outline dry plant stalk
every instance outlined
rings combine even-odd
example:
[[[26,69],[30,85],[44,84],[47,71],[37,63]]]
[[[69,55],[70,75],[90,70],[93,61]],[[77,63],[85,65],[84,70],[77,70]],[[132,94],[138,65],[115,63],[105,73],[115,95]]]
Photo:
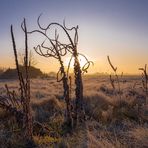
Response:
[[[77,45],[77,41],[76,41],[74,46],[73,47],[74,64],[74,69],[75,79],[75,83],[76,87],[75,90],[76,102],[75,111],[76,115],[76,119],[75,124],[77,125],[78,120],[85,120],[85,116],[83,102],[83,86],[82,75],[82,71],[80,65],[80,63],[78,59]],[[76,34],[77,34],[77,29],[79,28],[75,28],[76,30]],[[76,36],[78,35],[76,35],[74,35]]]
[[[74,122],[74,126],[77,126],[79,120],[80,121],[84,121],[85,119],[85,115],[83,100],[83,87],[82,74],[82,70],[83,68],[85,72],[86,72],[89,66],[87,67],[84,66],[81,70],[79,58],[78,59],[79,55],[79,54],[77,50],[78,38],[78,26],[70,28],[70,29],[65,26],[65,22],[64,25],[62,27],[67,35],[68,38],[70,42],[71,55],[72,54],[71,58],[69,62],[68,71],[69,69],[71,60],[72,60],[73,57],[74,59],[74,70],[75,84],[76,88],[75,89],[75,96],[76,98],[75,103],[75,107],[74,109],[75,113]],[[72,39],[68,32],[69,31],[71,31],[74,30],[74,39]],[[88,60],[87,60],[88,62],[89,64],[90,62]],[[87,59],[87,58],[86,57],[82,55],[84,57]]]
[[[18,56],[16,48],[15,40],[13,32],[13,27],[11,24],[11,33],[13,48],[14,53],[15,61],[16,68],[19,81],[19,87],[20,95],[19,95],[14,91],[10,91],[8,85],[7,87],[7,83],[5,86],[6,92],[6,96],[0,96],[0,107],[1,107],[7,111],[12,115],[15,116],[16,120],[23,129],[25,129],[25,136],[26,140],[32,140],[32,118],[30,106],[30,85],[29,70],[28,51],[27,35],[27,31],[25,19],[24,19],[23,23],[25,30],[25,50],[24,65],[25,71],[24,78],[22,72],[21,73],[20,68],[18,60]]]
[[[69,76],[69,89],[70,99],[72,96],[71,97],[72,94],[72,78],[73,77]]]
[[[80,121],[84,121],[85,119],[85,115],[83,99],[83,88],[82,73],[87,73],[87,71],[90,66],[90,64],[93,64],[93,62],[88,60],[83,54],[78,53],[77,47],[78,43],[78,26],[70,28],[67,28],[65,25],[65,21],[63,25],[64,26],[60,25],[62,27],[66,34],[69,40],[70,44],[69,48],[72,55],[71,54],[71,59],[70,59],[68,67],[68,72],[72,58],[74,58],[74,70],[75,84],[76,88],[75,89],[75,98],[76,96],[75,105],[75,110],[74,108],[75,113],[74,122],[74,126],[77,126],[79,120]],[[86,63],[81,69],[79,58],[79,55],[83,56],[84,59],[85,57]],[[72,38],[68,32],[69,31],[74,31],[74,37],[72,40]]]
[[[112,77],[112,75],[110,75],[110,81],[111,85],[115,91],[115,83],[114,85],[115,81]]]
[[[75,84],[76,86],[75,91],[76,100],[75,103],[75,116],[73,117],[75,121],[75,125],[77,124],[77,120],[83,120],[84,118],[83,96],[83,90],[82,75],[82,71],[85,72],[87,72],[87,70],[92,62],[87,60],[87,59],[84,55],[80,54],[86,59],[86,63],[81,70],[80,63],[78,57],[80,55],[77,50],[78,38],[78,26],[70,28],[70,29],[65,26],[65,21],[62,25],[58,23],[51,23],[45,28],[43,28],[40,24],[39,20],[41,15],[40,14],[37,21],[39,28],[38,30],[34,30],[30,32],[26,32],[30,34],[35,33],[39,33],[39,34],[44,36],[45,37],[45,41],[41,44],[36,47],[35,49],[37,53],[41,56],[46,57],[52,57],[58,60],[60,64],[60,68],[57,74],[57,79],[58,81],[62,81],[63,82],[64,96],[67,106],[67,118],[68,120],[72,120],[71,117],[71,106],[69,94],[69,89],[68,80],[69,68],[72,58],[74,58],[74,64]],[[59,35],[56,34],[54,39],[51,39],[47,33],[52,27],[53,26],[55,26],[61,28],[64,32],[69,41],[69,43],[61,43],[58,39]],[[66,74],[62,59],[60,58],[68,54],[69,52],[71,55],[71,60],[70,58],[68,69]],[[51,45],[51,47],[46,47],[45,44],[46,39]],[[74,38],[71,37],[69,31],[71,32],[74,31]],[[59,74],[60,74],[62,78],[59,80]],[[69,122],[72,123],[72,121]],[[78,116],[79,113],[79,118]]]
[[[145,100],[145,104],[147,104],[148,102],[148,78],[147,69],[147,65],[146,63],[144,68],[140,68],[138,69],[142,71],[142,82],[143,90],[145,91],[145,95],[146,99]]]
[[[114,72],[114,73],[116,80],[118,88],[118,92],[120,99],[120,103],[121,101],[121,89],[120,84],[119,77],[117,73],[117,67],[114,67],[114,66],[111,61],[109,56],[107,56],[107,57],[109,64]],[[110,82],[114,90],[116,89],[115,85],[115,81],[110,74]],[[123,76],[123,74],[120,75]]]
[[[72,128],[73,127],[73,123],[71,113],[71,103],[69,91],[68,79],[64,65],[62,60],[62,56],[65,56],[67,53],[67,45],[63,44],[58,41],[58,36],[56,30],[55,33],[55,37],[54,39],[50,39],[46,32],[48,29],[48,27],[45,29],[42,28],[39,22],[39,16],[37,23],[38,21],[38,25],[41,30],[35,30],[31,32],[26,32],[29,34],[36,32],[38,32],[41,36],[42,34],[51,45],[51,47],[46,46],[44,40],[40,45],[36,45],[38,46],[34,48],[37,54],[39,54],[39,55],[47,58],[52,57],[58,60],[60,65],[59,71],[57,73],[57,81],[60,82],[62,81],[63,83],[64,97],[66,104],[67,111],[66,112],[66,121],[68,126]],[[22,27],[24,31],[25,31],[23,27]],[[52,25],[54,25],[53,23]],[[47,52],[44,52],[45,51]]]
[[[23,126],[25,130],[25,138],[28,140],[32,140],[32,135],[33,131],[32,127],[33,127],[32,123],[32,119],[30,103],[30,84],[29,71],[30,63],[29,65],[28,54],[28,42],[27,33],[26,22],[24,18],[24,20],[22,24],[23,28],[24,26],[25,38],[25,49],[24,64],[25,72],[24,77],[20,70],[18,60],[17,52],[16,47],[15,40],[13,32],[13,27],[11,24],[11,34],[13,46],[14,54],[15,58],[15,62],[18,76],[19,79],[20,91],[21,102],[23,107],[23,112],[24,116],[23,121]]]

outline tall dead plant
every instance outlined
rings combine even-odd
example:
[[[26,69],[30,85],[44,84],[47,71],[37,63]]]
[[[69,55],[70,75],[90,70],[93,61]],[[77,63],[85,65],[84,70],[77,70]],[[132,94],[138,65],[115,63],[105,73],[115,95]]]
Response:
[[[24,114],[23,121],[23,126],[25,133],[25,138],[28,140],[32,140],[32,135],[33,131],[32,126],[32,117],[30,103],[30,85],[29,68],[30,66],[28,58],[28,41],[27,30],[25,18],[22,24],[25,34],[25,48],[24,65],[25,72],[24,76],[20,70],[20,69],[18,61],[18,56],[15,41],[13,30],[13,26],[11,24],[11,33],[13,48],[15,58],[15,62],[18,76],[19,80],[20,90],[20,95],[23,113]]]
[[[39,29],[28,32],[26,32],[30,34],[35,33],[39,33],[39,34],[44,36],[45,37],[45,41],[41,44],[36,47],[35,49],[38,54],[45,57],[53,57],[58,60],[60,64],[60,68],[57,74],[57,79],[58,81],[62,81],[63,83],[64,92],[64,96],[67,106],[67,117],[68,121],[69,119],[71,120],[71,114],[69,94],[69,90],[68,79],[69,69],[72,58],[74,58],[74,64],[75,84],[76,86],[75,91],[76,100],[75,102],[74,113],[73,120],[74,118],[74,123],[76,126],[78,119],[82,121],[85,117],[83,103],[83,87],[82,76],[82,72],[87,72],[87,70],[92,62],[87,60],[87,58],[83,55],[81,53],[81,56],[82,56],[86,59],[86,63],[81,69],[80,64],[80,62],[78,57],[80,54],[77,50],[78,38],[78,26],[70,28],[67,28],[64,21],[63,25],[62,25],[58,23],[50,23],[46,28],[42,27],[39,21],[40,21],[41,14],[38,18],[37,22],[39,27]],[[64,32],[69,41],[69,43],[62,43],[58,40],[58,36],[60,35],[55,35],[55,37],[56,38],[52,39],[48,36],[47,31],[51,31],[51,29],[53,26],[58,27],[60,27]],[[65,54],[69,53],[71,54],[71,58],[69,62],[67,73],[65,71],[62,59],[61,58],[61,57],[67,55]],[[51,47],[46,47],[44,43],[47,39],[51,45]],[[74,37],[71,36],[69,32],[73,32],[74,30]],[[59,74],[61,74],[62,78],[59,80]],[[46,49],[46,52],[42,51]],[[71,121],[69,122],[72,123]]]
[[[112,75],[110,75],[110,81],[112,88],[113,86],[114,91],[118,90],[116,91],[118,91],[117,94],[119,94],[120,102],[121,104],[121,89],[119,77],[117,71],[117,67],[114,66],[111,61],[109,56],[107,56],[108,61],[110,66],[112,69],[114,73],[115,78],[114,79]],[[116,87],[116,82],[117,84],[117,90]],[[122,73],[121,76],[122,78]]]
[[[60,67],[58,72],[57,73],[57,81],[60,82],[62,81],[63,83],[64,94],[64,98],[66,102],[66,121],[68,126],[72,128],[73,126],[73,121],[71,115],[71,107],[69,90],[68,79],[67,75],[63,62],[62,57],[66,55],[67,53],[67,45],[65,45],[59,42],[58,39],[58,35],[56,31],[55,30],[55,35],[54,39],[50,39],[46,32],[47,32],[48,28],[44,29],[40,26],[39,19],[38,17],[38,25],[41,30],[35,30],[31,32],[26,32],[29,34],[36,32],[37,32],[45,37],[45,41],[38,45],[34,48],[37,54],[39,54],[39,55],[47,58],[51,57],[57,59],[59,61]],[[45,43],[48,41],[51,45],[51,47],[46,46]],[[25,31],[23,27],[21,28]]]
[[[140,68],[138,69],[142,71],[142,76],[141,74],[142,78],[142,83],[143,89],[145,93],[145,98],[146,96],[145,100],[145,104],[147,104],[148,102],[148,78],[147,69],[147,65],[146,63],[144,68]]]

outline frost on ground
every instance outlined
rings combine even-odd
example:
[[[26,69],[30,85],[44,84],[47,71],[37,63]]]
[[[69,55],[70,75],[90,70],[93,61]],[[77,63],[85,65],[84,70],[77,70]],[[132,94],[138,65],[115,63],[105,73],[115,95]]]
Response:
[[[109,80],[109,76],[88,76],[83,77],[84,83],[84,100],[86,116],[86,122],[82,124],[71,134],[65,134],[66,130],[63,125],[64,120],[65,108],[65,104],[63,98],[63,92],[61,83],[56,82],[56,79],[35,79],[31,80],[31,104],[32,108],[33,118],[37,121],[44,124],[49,130],[49,132],[42,130],[37,127],[34,127],[34,139],[37,147],[73,147],[104,148],[135,147],[140,148],[144,148],[148,147],[148,106],[144,105],[145,99],[145,94],[142,88],[141,78],[137,76],[124,76],[120,83],[121,87],[121,92],[119,93],[117,89],[114,90],[111,85]],[[23,147],[23,139],[21,139],[21,135],[13,117],[10,117],[9,113],[1,109],[0,112],[0,142],[2,147]],[[6,83],[11,90],[18,90],[18,81],[14,80],[0,80],[0,94],[4,94],[4,87]],[[72,84],[71,97],[72,101],[74,97],[74,88]]]

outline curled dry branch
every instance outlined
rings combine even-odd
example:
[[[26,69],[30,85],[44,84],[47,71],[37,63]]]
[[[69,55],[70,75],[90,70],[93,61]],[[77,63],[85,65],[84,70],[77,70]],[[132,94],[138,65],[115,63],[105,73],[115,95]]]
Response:
[[[113,64],[112,64],[109,56],[107,56],[108,61],[110,65],[114,72],[118,71],[117,70],[117,67],[114,67]]]
[[[58,72],[57,73],[57,80],[58,82],[61,81],[63,82],[64,94],[64,98],[66,99],[67,105],[67,110],[69,110],[70,102],[68,98],[69,98],[69,92],[68,77],[70,64],[72,60],[73,57],[74,59],[74,64],[75,84],[76,86],[75,91],[76,100],[75,105],[75,123],[76,123],[78,118],[80,119],[81,118],[82,120],[82,116],[78,117],[78,113],[78,112],[82,112],[80,113],[81,115],[83,111],[84,113],[83,104],[83,87],[82,78],[81,74],[87,72],[88,69],[91,64],[93,64],[93,62],[88,60],[84,55],[78,53],[77,49],[78,39],[78,26],[69,28],[65,26],[65,22],[64,20],[63,25],[60,24],[55,22],[51,23],[45,27],[42,26],[40,22],[40,19],[41,15],[40,15],[37,20],[37,22],[39,29],[34,30],[29,32],[29,31],[26,33],[30,34],[34,33],[38,33],[44,37],[45,39],[42,43],[38,45],[34,48],[37,54],[44,57],[52,57],[58,60],[60,64],[60,67]],[[52,27],[58,27],[63,30],[65,35],[68,40],[68,43],[62,43],[58,40],[59,38],[59,34],[58,36],[57,31],[55,31],[55,35],[54,39],[49,37],[50,36],[46,33],[51,30]],[[67,72],[66,74],[64,66],[63,64],[62,57],[68,54],[69,52],[71,55],[71,57],[68,66]],[[83,56],[85,58],[86,62],[86,63],[81,69],[79,59],[78,57],[79,55]],[[48,46],[44,43],[48,41],[50,44],[50,46]],[[74,34],[73,38],[70,34],[70,32],[71,32],[75,33]],[[23,30],[25,31],[25,28],[21,25]]]

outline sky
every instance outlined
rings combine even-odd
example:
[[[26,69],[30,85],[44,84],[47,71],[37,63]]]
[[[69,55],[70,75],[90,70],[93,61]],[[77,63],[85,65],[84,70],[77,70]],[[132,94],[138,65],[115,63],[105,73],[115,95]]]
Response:
[[[50,22],[57,22],[62,24],[64,19],[66,20],[66,23],[69,27],[78,25],[79,27],[78,34],[79,32],[79,39],[78,48],[79,52],[87,56],[90,61],[91,59],[94,63],[94,67],[93,65],[88,72],[92,73],[101,72],[112,72],[107,60],[107,55],[109,55],[111,60],[114,65],[118,67],[118,72],[120,72],[131,74],[135,74],[139,73],[138,68],[143,66],[148,63],[148,0],[0,0],[0,67],[15,67],[10,31],[10,25],[13,24],[14,31],[18,52],[22,54],[24,47],[24,34],[20,26],[25,16],[27,22],[27,26],[28,30],[32,30],[37,28],[37,18],[42,12],[41,23],[43,26],[47,26]],[[36,67],[40,67],[42,71],[47,72],[53,71],[57,71],[59,67],[58,62],[52,58],[46,58],[38,56],[34,51],[33,48],[40,36],[36,35],[33,37],[29,37],[29,48],[33,53],[37,63]],[[67,61],[68,57],[63,61]]]

